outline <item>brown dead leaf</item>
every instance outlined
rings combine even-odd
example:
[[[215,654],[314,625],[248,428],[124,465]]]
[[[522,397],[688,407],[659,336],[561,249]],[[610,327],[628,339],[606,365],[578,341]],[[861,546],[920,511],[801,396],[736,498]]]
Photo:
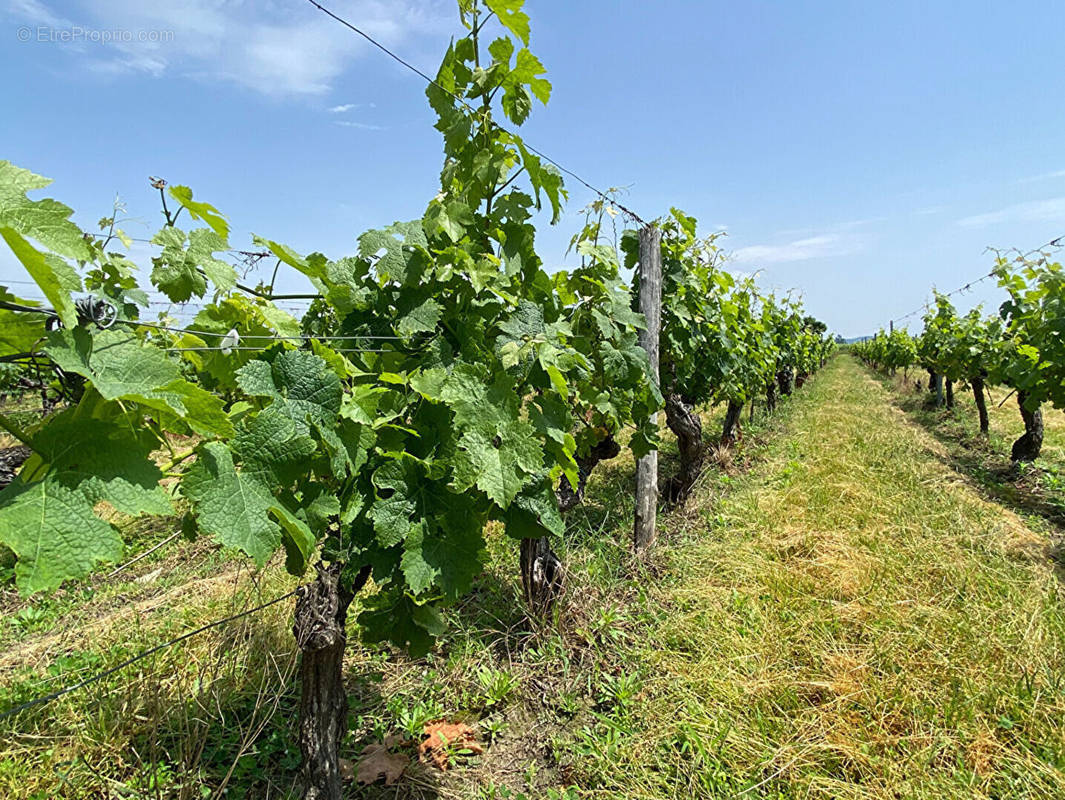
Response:
[[[450,723],[444,720],[426,723],[424,727],[425,738],[418,746],[419,757],[442,771],[449,768],[449,751],[466,750],[475,755],[483,754],[483,747],[475,740],[475,731],[464,723]]]
[[[399,780],[409,763],[409,758],[402,754],[394,754],[389,751],[390,737],[383,743],[376,743],[369,745],[363,750],[357,766],[357,774],[356,779],[360,784],[367,785],[374,783],[383,777],[385,785],[393,785]]]

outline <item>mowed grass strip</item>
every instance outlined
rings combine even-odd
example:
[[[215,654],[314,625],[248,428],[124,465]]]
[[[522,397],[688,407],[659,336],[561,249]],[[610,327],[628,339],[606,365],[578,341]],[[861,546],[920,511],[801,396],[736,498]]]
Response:
[[[584,774],[602,797],[822,797],[826,798],[1065,797],[1065,595],[1046,552],[1048,543],[1003,507],[988,502],[932,454],[930,437],[891,406],[883,388],[847,356],[835,359],[788,407],[790,434],[773,441],[767,462],[748,474],[717,508],[703,513],[704,532],[671,550],[667,573],[652,594],[659,624],[629,655],[634,669],[646,676],[641,695],[579,739]]]

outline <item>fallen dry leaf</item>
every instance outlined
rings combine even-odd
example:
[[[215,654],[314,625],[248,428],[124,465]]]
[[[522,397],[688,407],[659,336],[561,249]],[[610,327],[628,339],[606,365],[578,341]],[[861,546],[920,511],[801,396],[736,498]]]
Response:
[[[383,743],[376,743],[369,745],[363,750],[357,766],[357,782],[364,785],[372,784],[383,777],[385,785],[393,785],[399,780],[409,763],[409,758],[402,754],[394,754],[389,751],[389,745],[395,741],[394,737],[390,737]]]
[[[449,750],[466,750],[475,755],[483,754],[483,747],[476,742],[474,729],[464,723],[450,723],[443,720],[427,723],[424,727],[425,738],[418,746],[419,755],[421,759],[430,763],[438,769],[445,770],[449,767]]]

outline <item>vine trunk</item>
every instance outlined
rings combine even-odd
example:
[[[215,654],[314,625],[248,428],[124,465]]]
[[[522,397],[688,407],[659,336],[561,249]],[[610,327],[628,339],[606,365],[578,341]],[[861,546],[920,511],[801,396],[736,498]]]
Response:
[[[562,590],[562,566],[560,560],[551,548],[548,537],[522,539],[520,550],[520,565],[523,589],[527,607],[532,615],[542,616],[551,611]],[[582,502],[590,474],[600,462],[614,458],[622,449],[612,435],[593,446],[587,455],[577,458],[578,472],[578,484],[575,490],[567,478],[563,477],[556,492],[556,499],[561,512],[566,512]]]
[[[703,442],[701,420],[691,404],[687,403],[680,394],[672,393],[666,397],[665,410],[668,428],[677,436],[680,459],[680,468],[678,474],[674,479],[670,494],[673,500],[679,504],[685,503],[695,482],[701,473],[705,457],[705,447]]]
[[[348,700],[343,680],[343,661],[346,644],[346,625],[348,609],[355,595],[367,582],[370,570],[367,566],[359,572],[352,587],[346,589],[341,582],[342,565],[338,563],[327,565],[318,563],[316,581],[301,588],[297,597],[293,635],[302,654],[300,671],[301,691],[299,714],[299,741],[302,759],[303,800],[342,800],[342,780],[339,768],[339,745],[347,729]]]
[[[729,400],[724,420],[721,438],[721,444],[725,446],[734,446],[739,439],[741,435],[740,421],[743,407],[743,403],[732,400]]]
[[[1013,443],[1011,457],[1014,462],[1030,462],[1039,457],[1044,436],[1044,426],[1041,408],[1037,405],[1034,410],[1030,410],[1026,407],[1027,393],[1019,391],[1017,397],[1021,415],[1025,425],[1025,433]]]
[[[777,376],[777,382],[781,396],[787,396],[791,394],[793,386],[793,373],[791,368],[785,368],[778,371]]]
[[[775,381],[769,380],[766,386],[766,401],[767,413],[773,413],[776,408],[776,398],[777,386]]]
[[[989,434],[989,420],[988,411],[984,394],[985,388],[983,377],[976,377],[971,380],[971,385],[979,416],[980,430],[983,435]]]

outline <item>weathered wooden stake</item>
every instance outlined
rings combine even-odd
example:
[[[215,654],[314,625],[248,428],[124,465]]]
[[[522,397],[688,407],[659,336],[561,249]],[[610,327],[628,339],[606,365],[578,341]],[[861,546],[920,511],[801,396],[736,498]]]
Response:
[[[652,225],[647,225],[639,231],[640,257],[640,275],[639,306],[646,319],[646,329],[640,332],[639,343],[647,353],[653,378],[657,384],[659,380],[659,340],[661,324],[661,231]],[[637,554],[643,554],[651,545],[655,539],[658,495],[658,452],[654,451],[638,459],[636,475],[636,500],[634,534],[634,549]],[[658,414],[654,414],[652,422],[657,423]]]

